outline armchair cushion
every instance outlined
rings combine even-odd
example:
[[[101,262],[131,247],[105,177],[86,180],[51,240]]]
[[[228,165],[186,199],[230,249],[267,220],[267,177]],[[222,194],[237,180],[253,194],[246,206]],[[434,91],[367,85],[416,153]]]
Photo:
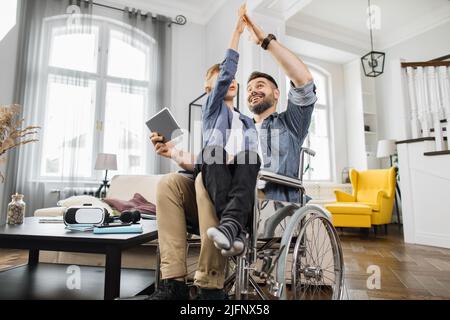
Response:
[[[367,215],[371,215],[372,213],[372,209],[370,206],[358,203],[351,202],[345,203],[347,202],[340,202],[338,203],[334,203],[325,205],[325,208],[333,214],[339,214],[362,215],[360,214]]]
[[[337,201],[340,202],[355,202],[356,200],[354,196],[339,190],[335,190],[334,192],[336,196]]]

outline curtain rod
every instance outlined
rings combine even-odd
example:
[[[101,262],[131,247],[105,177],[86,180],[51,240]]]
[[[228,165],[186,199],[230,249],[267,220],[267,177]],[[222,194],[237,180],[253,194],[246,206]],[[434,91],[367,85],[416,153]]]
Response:
[[[76,0],[78,1],[73,1],[78,3],[82,2],[80,1],[93,5],[118,11],[131,13],[134,12],[140,11],[142,10],[137,10],[133,8],[133,11],[129,11],[129,6],[124,9],[108,5],[95,2],[91,0]],[[174,20],[170,18],[167,19],[170,19],[169,27],[173,24],[180,25],[184,25],[188,22],[187,21],[186,17],[182,15],[177,15]],[[147,14],[142,14],[142,16],[148,17],[149,13],[145,13]]]

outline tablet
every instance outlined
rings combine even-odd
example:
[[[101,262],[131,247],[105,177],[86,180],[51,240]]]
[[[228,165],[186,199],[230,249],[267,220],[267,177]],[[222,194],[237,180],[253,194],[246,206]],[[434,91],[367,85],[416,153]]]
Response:
[[[181,128],[168,108],[165,108],[159,112],[150,119],[146,124],[152,133],[156,132],[164,138],[163,144],[175,139],[179,137],[184,133],[181,130]]]

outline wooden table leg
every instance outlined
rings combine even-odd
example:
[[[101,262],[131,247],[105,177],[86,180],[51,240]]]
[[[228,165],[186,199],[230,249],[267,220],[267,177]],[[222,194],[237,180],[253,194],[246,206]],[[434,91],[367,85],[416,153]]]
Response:
[[[106,255],[105,278],[104,300],[112,300],[120,297],[120,292],[121,270],[121,249],[114,247],[108,247]]]

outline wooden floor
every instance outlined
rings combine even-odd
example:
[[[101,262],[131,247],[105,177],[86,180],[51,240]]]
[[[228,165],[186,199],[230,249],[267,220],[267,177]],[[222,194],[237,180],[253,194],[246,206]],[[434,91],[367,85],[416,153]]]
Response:
[[[339,232],[342,244],[345,262],[346,274],[346,291],[345,298],[358,300],[377,299],[450,299],[450,250],[418,245],[407,245],[403,243],[403,237],[397,225],[390,225],[388,235],[378,233],[376,239],[373,233],[366,239],[358,231],[347,229]],[[0,250],[0,270],[27,262],[27,252],[15,250]],[[370,274],[366,270],[371,266],[378,266],[381,272],[381,288],[371,290],[367,288],[367,281]]]
[[[412,299],[450,299],[450,250],[426,246],[405,244],[403,240],[403,236],[397,225],[390,225],[388,235],[378,233],[376,239],[373,233],[365,240],[360,234],[349,229],[345,229],[343,233],[339,231],[344,254],[346,273],[347,298],[356,300],[363,299],[393,299],[397,300]],[[371,266],[379,266],[381,273],[381,288],[369,290],[367,286],[367,280],[373,271],[369,274],[366,269]]]

